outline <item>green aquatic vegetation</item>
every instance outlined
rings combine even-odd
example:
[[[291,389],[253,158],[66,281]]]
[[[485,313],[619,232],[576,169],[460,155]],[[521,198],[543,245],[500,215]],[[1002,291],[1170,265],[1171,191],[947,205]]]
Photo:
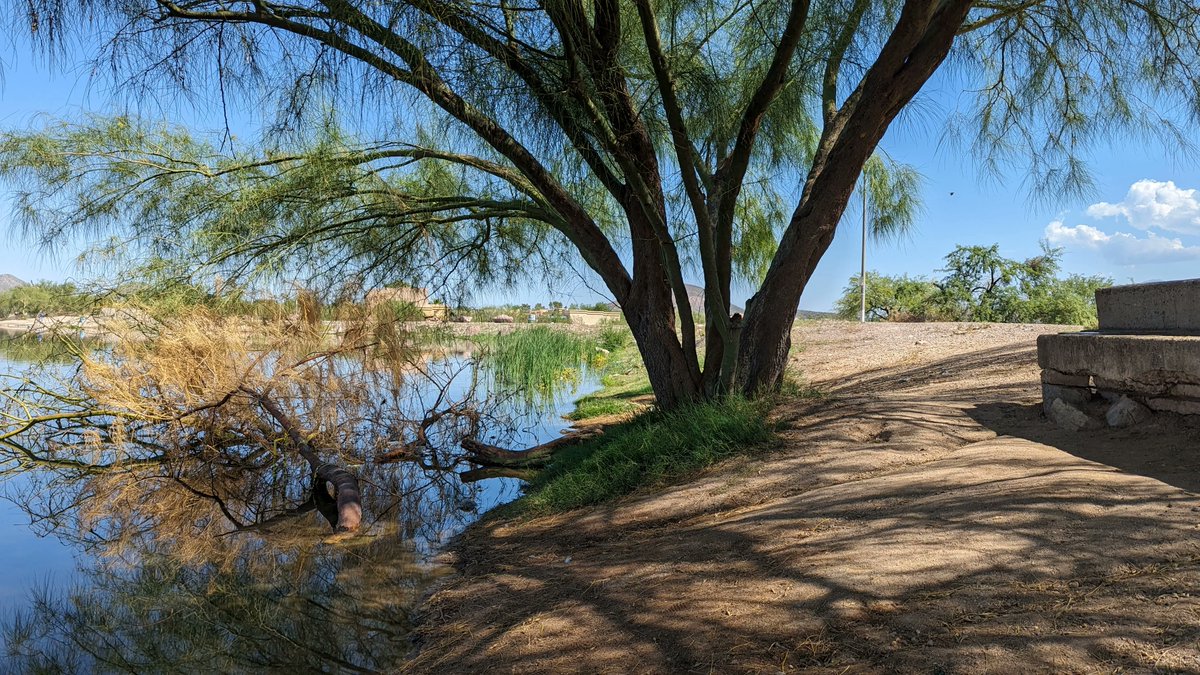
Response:
[[[490,390],[497,393],[523,396],[528,404],[533,405],[550,400],[563,391],[572,389],[581,383],[586,368],[600,366],[594,338],[546,326],[541,325],[503,333],[477,336],[475,340],[483,350],[483,355],[477,362],[490,379]]]

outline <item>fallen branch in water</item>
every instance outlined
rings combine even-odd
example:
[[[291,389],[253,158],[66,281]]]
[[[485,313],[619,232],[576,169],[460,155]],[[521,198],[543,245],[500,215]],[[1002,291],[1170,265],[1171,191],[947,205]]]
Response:
[[[458,474],[460,480],[464,483],[470,483],[493,478],[515,478],[527,481],[531,480],[537,473],[537,469],[523,469],[503,467],[483,467],[460,472]]]
[[[601,432],[597,430],[590,430],[565,435],[557,439],[520,451],[511,450],[483,443],[473,438],[466,438],[461,441],[460,446],[469,453],[467,460],[483,467],[523,469],[533,469],[545,467],[557,452],[599,435]]]
[[[305,438],[299,425],[286,414],[275,401],[263,394],[242,386],[242,391],[255,399],[264,410],[280,425],[299,454],[308,462],[314,473],[314,494],[317,508],[338,532],[349,532],[357,530],[361,524],[362,516],[361,493],[357,478],[349,472],[333,464],[322,462],[317,452]],[[325,487],[327,483],[333,486],[334,494],[330,495]]]
[[[471,424],[471,433],[477,433],[480,417],[469,401],[461,401],[452,404],[443,409],[436,409],[428,411],[422,420],[413,427],[413,438],[410,442],[404,443],[395,450],[377,456],[375,461],[379,464],[413,460],[427,469],[437,469],[437,467],[427,464],[423,453],[431,447],[428,430],[447,416],[462,417],[468,419]],[[444,389],[439,394],[439,404],[446,393]]]

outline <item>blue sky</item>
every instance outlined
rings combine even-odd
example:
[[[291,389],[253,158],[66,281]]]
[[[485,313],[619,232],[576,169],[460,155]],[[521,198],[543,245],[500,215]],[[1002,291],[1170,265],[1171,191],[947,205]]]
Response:
[[[1124,139],[1094,148],[1088,160],[1097,180],[1097,190],[1086,198],[1065,199],[1049,203],[1032,201],[1023,185],[1024,171],[1016,166],[1008,177],[981,177],[971,153],[941,144],[941,130],[935,127],[920,131],[898,126],[883,145],[895,159],[914,165],[925,177],[924,210],[911,236],[901,241],[868,244],[868,268],[886,274],[932,275],[955,244],[999,244],[1003,255],[1020,258],[1037,255],[1042,238],[1064,248],[1064,272],[1107,275],[1122,283],[1200,277],[1200,172],[1197,161],[1139,139]],[[3,79],[0,91],[0,129],[25,128],[41,114],[70,118],[86,112],[110,113],[117,108],[103,81],[93,81],[84,65],[51,68],[21,44],[0,52]],[[84,273],[73,264],[79,249],[69,245],[50,253],[31,247],[14,234],[9,215],[8,191],[0,184],[0,271],[29,280],[78,278]],[[848,219],[800,300],[803,309],[830,309],[850,277],[858,273],[859,257],[858,203],[851,202]],[[549,288],[535,284],[509,291],[491,290],[480,294],[476,302],[596,301],[597,282],[583,279]],[[218,130],[223,123],[219,112],[191,109],[168,111],[172,121]],[[238,123],[254,127],[255,114],[241,109],[233,116]],[[752,290],[746,286],[735,289],[735,299],[741,305]],[[933,107],[949,107],[934,94]]]

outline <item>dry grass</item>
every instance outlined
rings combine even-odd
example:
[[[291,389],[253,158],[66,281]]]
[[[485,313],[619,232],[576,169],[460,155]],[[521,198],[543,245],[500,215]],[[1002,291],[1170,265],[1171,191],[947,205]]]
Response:
[[[424,363],[411,338],[387,322],[360,317],[338,336],[322,332],[323,324],[311,322],[252,322],[197,312],[190,317],[123,327],[109,350],[78,353],[78,367],[67,376],[53,368],[4,391],[8,401],[0,427],[0,453],[9,472],[28,476],[27,505],[43,524],[115,553],[137,547],[149,537],[170,543],[177,558],[194,561],[233,560],[254,538],[224,536],[233,531],[278,528],[278,519],[304,506],[311,491],[310,465],[260,402],[260,396],[273,400],[303,431],[304,441],[319,451],[323,462],[362,468],[421,422],[401,413],[410,403],[405,397],[424,378]],[[449,414],[443,426],[467,423]],[[371,480],[375,467],[358,472]]]

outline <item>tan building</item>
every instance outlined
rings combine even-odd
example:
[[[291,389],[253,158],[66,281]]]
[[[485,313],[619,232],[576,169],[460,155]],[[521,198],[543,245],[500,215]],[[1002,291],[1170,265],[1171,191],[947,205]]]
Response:
[[[418,288],[403,286],[392,288],[382,288],[369,291],[366,297],[366,303],[370,308],[384,302],[391,302],[411,304],[420,310],[426,320],[438,320],[443,321],[449,318],[449,309],[446,305],[429,302],[429,294],[426,288]]]
[[[601,311],[570,309],[568,311],[571,323],[586,326],[595,326],[607,323],[621,322],[623,319],[621,312],[615,311]]]

